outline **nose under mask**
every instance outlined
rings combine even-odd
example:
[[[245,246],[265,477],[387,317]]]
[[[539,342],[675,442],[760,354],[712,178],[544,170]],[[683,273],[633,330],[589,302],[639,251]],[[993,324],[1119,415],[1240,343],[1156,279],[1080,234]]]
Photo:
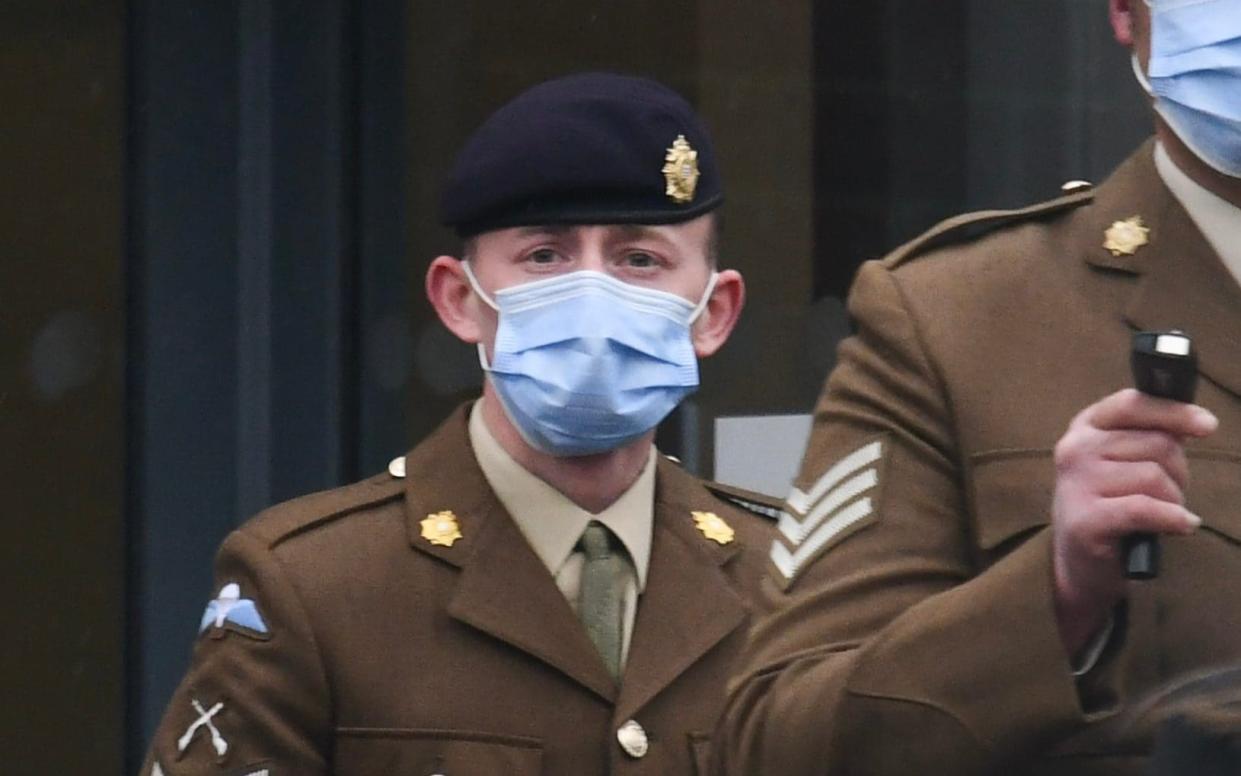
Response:
[[[499,312],[499,323],[491,362],[480,342],[478,356],[510,420],[530,446],[547,454],[564,457],[596,454],[620,447],[650,431],[698,386],[698,368],[691,335],[692,324],[703,312],[718,278],[713,272],[698,305],[671,293],[630,285],[601,272],[578,271],[497,291],[494,300],[481,289],[467,261],[464,266],[469,281],[480,298]]]

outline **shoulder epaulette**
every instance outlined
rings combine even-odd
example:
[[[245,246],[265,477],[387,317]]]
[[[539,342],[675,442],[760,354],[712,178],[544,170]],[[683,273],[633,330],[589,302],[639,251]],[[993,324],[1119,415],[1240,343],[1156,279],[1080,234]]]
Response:
[[[955,216],[939,223],[921,235],[888,254],[882,261],[891,270],[915,257],[943,246],[975,239],[1006,225],[1045,218],[1087,204],[1093,200],[1094,190],[1084,190],[1071,193],[1054,199],[1018,209],[979,211]]]
[[[768,518],[778,520],[783,512],[783,500],[761,493],[713,481],[703,481],[703,485],[716,497],[755,514]]]
[[[349,485],[303,496],[270,507],[245,524],[244,530],[256,536],[270,547],[274,547],[287,539],[350,514],[401,498],[404,488],[404,480],[384,473]]]

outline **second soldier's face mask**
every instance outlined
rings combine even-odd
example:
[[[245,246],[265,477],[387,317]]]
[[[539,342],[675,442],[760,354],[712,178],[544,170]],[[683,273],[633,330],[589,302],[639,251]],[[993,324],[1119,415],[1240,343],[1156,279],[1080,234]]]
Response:
[[[1241,178],[1241,0],[1147,0],[1151,15],[1151,52],[1147,75],[1143,74],[1135,56],[1133,66],[1140,83],[1154,98],[1154,107],[1180,140],[1203,162],[1225,175]]]
[[[491,363],[481,342],[478,347],[480,362],[492,382],[508,416],[527,443],[545,453],[559,457],[588,455],[616,449],[650,431],[687,395],[698,387],[698,367],[690,330],[710,297],[717,277],[714,272],[697,306],[672,293],[630,285],[598,271],[576,271],[499,290],[493,299],[482,290],[466,261],[463,268],[476,294],[500,314]]]

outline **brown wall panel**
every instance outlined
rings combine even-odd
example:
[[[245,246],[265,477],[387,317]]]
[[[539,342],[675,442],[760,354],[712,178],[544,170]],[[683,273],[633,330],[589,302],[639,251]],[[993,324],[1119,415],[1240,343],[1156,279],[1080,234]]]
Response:
[[[0,268],[0,480],[5,528],[0,560],[10,614],[0,667],[0,727],[7,742],[4,773],[120,773],[122,751],[124,606],[122,333],[124,324],[122,279],[123,199],[124,20],[122,0],[8,0],[0,5],[0,96],[5,116],[0,122]]]

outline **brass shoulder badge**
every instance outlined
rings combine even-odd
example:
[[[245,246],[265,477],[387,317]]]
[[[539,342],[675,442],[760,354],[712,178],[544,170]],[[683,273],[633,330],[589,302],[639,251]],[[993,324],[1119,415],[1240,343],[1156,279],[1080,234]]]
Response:
[[[1144,223],[1140,216],[1136,215],[1123,221],[1114,222],[1105,232],[1105,240],[1103,247],[1111,252],[1113,256],[1134,255],[1138,249],[1148,243],[1150,230]]]
[[[443,511],[430,514],[420,522],[421,528],[421,536],[433,545],[448,547],[452,547],[456,541],[463,538],[455,514],[451,511]]]
[[[726,545],[732,542],[735,536],[734,529],[713,512],[692,511],[691,515],[695,522],[696,528],[708,539],[716,542],[721,545]]]
[[[697,158],[699,153],[691,147],[683,135],[678,135],[667,152],[662,170],[666,180],[666,195],[676,203],[683,204],[690,202],[694,196],[699,175]]]

